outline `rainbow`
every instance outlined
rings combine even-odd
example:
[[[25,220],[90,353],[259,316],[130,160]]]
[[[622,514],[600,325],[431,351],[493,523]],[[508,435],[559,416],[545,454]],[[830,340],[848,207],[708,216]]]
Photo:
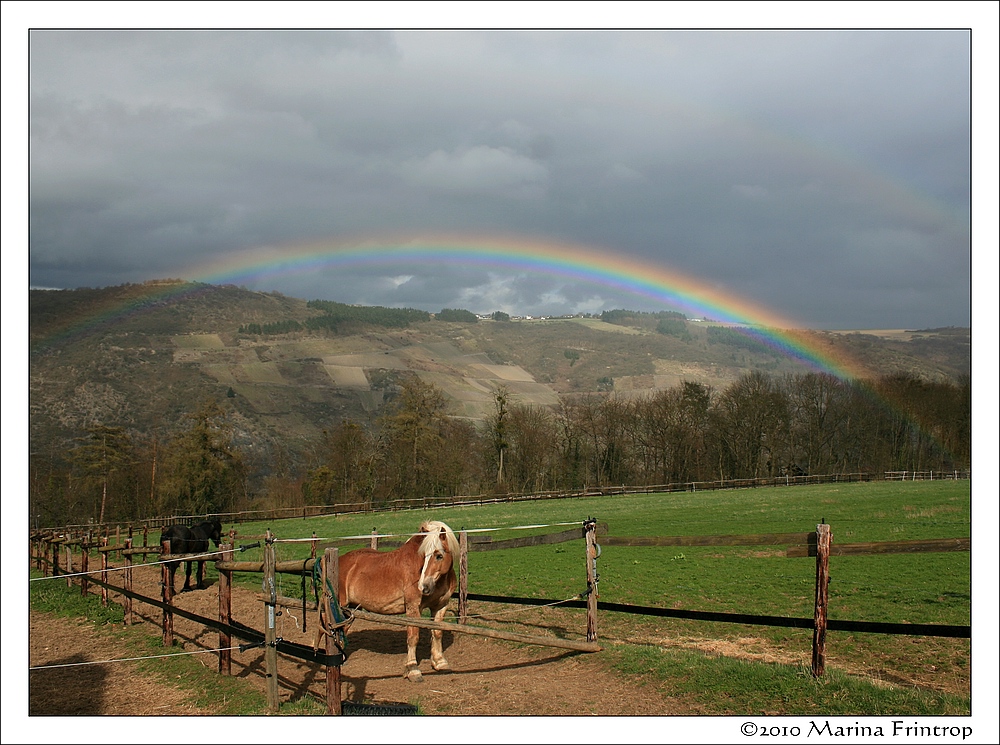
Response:
[[[313,243],[270,248],[264,247],[230,254],[190,268],[186,276],[208,284],[245,284],[258,286],[277,276],[319,272],[338,268],[383,267],[397,274],[402,265],[463,265],[526,273],[538,273],[610,288],[647,298],[686,315],[731,324],[780,353],[801,362],[815,370],[850,379],[868,377],[871,372],[824,341],[823,336],[746,299],[661,265],[639,260],[606,249],[520,237],[480,237],[445,236],[429,238],[395,238]]]
[[[427,238],[395,237],[349,241],[314,242],[273,247],[259,247],[228,253],[171,274],[207,285],[246,285],[265,289],[268,282],[279,276],[315,273],[338,269],[380,268],[397,275],[401,266],[465,265],[530,274],[538,273],[609,288],[646,298],[695,318],[705,318],[733,325],[776,351],[815,370],[846,379],[870,377],[869,371],[824,341],[823,335],[812,332],[760,305],[682,273],[606,249],[522,237],[442,236]],[[141,295],[104,307],[55,334],[64,337],[141,311],[150,303],[197,290],[188,285],[153,283],[144,284]]]

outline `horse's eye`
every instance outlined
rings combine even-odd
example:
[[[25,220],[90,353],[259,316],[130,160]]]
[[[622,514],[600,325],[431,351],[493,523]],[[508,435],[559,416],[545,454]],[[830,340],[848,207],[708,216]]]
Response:
[[[439,552],[437,552],[435,556],[436,560],[441,561],[442,561],[444,557],[443,553]]]

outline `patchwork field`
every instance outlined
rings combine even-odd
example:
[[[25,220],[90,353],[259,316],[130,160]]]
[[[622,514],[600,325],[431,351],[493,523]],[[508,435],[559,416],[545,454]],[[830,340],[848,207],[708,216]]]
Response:
[[[469,348],[462,338],[442,339],[405,331],[399,333],[299,338],[276,337],[254,343],[240,336],[228,345],[220,334],[182,335],[174,337],[174,363],[193,364],[259,414],[307,435],[318,412],[329,411],[331,416],[355,416],[375,414],[382,404],[385,381],[404,373],[411,373],[440,388],[449,404],[450,415],[479,421],[493,412],[493,390],[504,384],[522,404],[555,405],[559,399],[552,387],[537,380],[519,364],[498,364],[486,354]]]
[[[177,335],[173,337],[174,344],[180,349],[222,349],[225,345],[218,334],[187,334],[183,335]]]
[[[330,377],[334,386],[346,388],[354,388],[364,390],[368,390],[370,386],[363,367],[359,366],[349,366],[329,364],[325,364],[324,369]]]

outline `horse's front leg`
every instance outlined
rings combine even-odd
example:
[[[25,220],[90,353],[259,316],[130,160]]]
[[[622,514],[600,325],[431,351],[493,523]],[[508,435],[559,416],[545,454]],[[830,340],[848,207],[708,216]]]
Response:
[[[407,656],[405,668],[405,677],[412,682],[422,682],[423,678],[418,666],[418,662],[416,653],[419,635],[419,628],[414,626],[406,626],[407,644]],[[420,618],[419,604],[415,610],[408,607],[406,610],[406,616],[413,618]]]
[[[445,670],[450,670],[450,665],[443,654],[443,647],[442,643],[443,631],[440,629],[433,629],[431,633],[431,663],[433,668],[438,671]],[[439,623],[443,621],[447,608],[447,604],[434,613],[433,619]]]
[[[188,561],[190,562],[186,562],[186,568],[185,581],[184,586],[182,591],[190,591],[191,589],[190,584],[191,580],[192,566],[192,562]]]
[[[205,567],[205,561],[198,561],[197,578],[197,585],[198,589],[205,589],[204,577]]]

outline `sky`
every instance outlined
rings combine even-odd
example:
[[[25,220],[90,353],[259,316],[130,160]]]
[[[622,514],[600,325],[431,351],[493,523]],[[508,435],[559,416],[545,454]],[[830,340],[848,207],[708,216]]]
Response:
[[[926,29],[552,29],[406,30],[60,29],[34,23],[26,41],[28,285],[37,288],[97,287],[169,277],[236,284],[303,298],[387,306],[553,315],[621,308],[650,311],[677,309],[666,299],[538,269],[462,259],[324,264],[276,271],[284,256],[325,255],[346,248],[444,241],[465,245],[470,259],[479,245],[563,246],[689,279],[801,326],[831,329],[914,328],[972,325],[972,35],[966,22]]]

